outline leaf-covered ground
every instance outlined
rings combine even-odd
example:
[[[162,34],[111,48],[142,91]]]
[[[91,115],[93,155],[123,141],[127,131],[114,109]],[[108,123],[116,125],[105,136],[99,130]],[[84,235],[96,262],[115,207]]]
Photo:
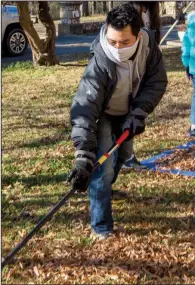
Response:
[[[48,222],[17,255],[14,261],[2,271],[2,283],[7,284],[189,284],[195,283],[195,215],[194,211],[195,197],[195,179],[147,171],[142,173],[130,171],[129,173],[121,173],[114,187],[113,210],[116,232],[115,236],[105,241],[93,241],[90,237],[89,199],[86,194],[80,195],[76,194],[57,212],[52,221]],[[3,70],[2,89],[2,192],[2,255],[6,256],[11,249],[24,237],[51,208],[70,187],[65,181],[74,159],[74,151],[70,137],[69,109],[73,95],[76,90],[87,61],[85,56],[77,56],[73,59],[66,56],[60,59],[67,62],[60,66],[45,68],[33,68],[30,63],[18,64]],[[185,78],[185,74],[180,61],[180,51],[176,49],[168,49],[163,51],[169,79],[168,89],[161,103],[148,120],[146,132],[135,140],[135,150],[138,158],[143,159],[191,140],[188,136],[190,105],[192,88]]]
[[[176,149],[170,154],[166,156],[161,158],[156,161],[156,165],[160,167],[162,169],[176,169],[180,170],[193,171],[195,172],[195,147],[192,146],[187,149]]]

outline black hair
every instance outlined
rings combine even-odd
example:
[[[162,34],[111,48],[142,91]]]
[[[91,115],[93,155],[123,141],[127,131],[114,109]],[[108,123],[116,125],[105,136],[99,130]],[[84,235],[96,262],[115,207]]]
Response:
[[[150,1],[136,1],[136,5],[137,3],[138,5],[143,6],[147,9],[148,9],[150,5]]]
[[[132,34],[136,36],[137,37],[141,27],[141,20],[139,14],[135,8],[131,5],[128,3],[124,4],[122,4],[114,8],[109,12],[107,16],[106,22],[107,28],[109,24],[110,25],[116,30],[120,30],[119,31],[123,29],[127,26],[130,25],[132,30]]]

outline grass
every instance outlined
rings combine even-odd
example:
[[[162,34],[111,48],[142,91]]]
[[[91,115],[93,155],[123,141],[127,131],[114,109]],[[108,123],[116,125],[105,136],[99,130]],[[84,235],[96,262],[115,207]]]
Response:
[[[98,14],[96,15],[84,17],[81,17],[80,20],[81,23],[90,22],[105,22],[106,18],[106,13],[105,15],[101,15]]]
[[[105,22],[107,14],[101,14],[103,15],[97,14],[96,14],[92,16],[84,16],[80,17],[80,21],[81,23],[92,22]],[[53,21],[56,23],[54,24],[58,24],[62,21],[58,20]]]
[[[12,63],[6,66],[6,71],[12,71],[20,69],[21,70],[31,69],[33,68],[33,64],[32,61],[26,61],[22,62],[22,61],[20,62]]]
[[[114,186],[113,212],[118,235],[104,242],[94,242],[90,237],[89,201],[86,194],[74,195],[44,228],[39,231],[9,266],[5,267],[2,273],[2,283],[9,284],[193,284],[195,280],[194,259],[194,232],[195,218],[194,209],[195,179],[159,173],[147,172],[140,173],[131,171],[120,175]],[[2,255],[5,256],[37,223],[51,208],[70,187],[65,181],[74,159],[74,151],[70,137],[69,111],[72,98],[76,90],[87,61],[87,55],[71,58],[60,66],[43,68],[35,68],[30,64],[17,64],[2,70],[2,146],[3,150],[2,161]],[[148,120],[146,132],[135,140],[135,151],[139,159],[143,159],[188,141],[186,135],[189,125],[190,102],[192,87],[185,79],[178,49],[167,49],[163,52],[169,79],[168,89],[161,103]]]

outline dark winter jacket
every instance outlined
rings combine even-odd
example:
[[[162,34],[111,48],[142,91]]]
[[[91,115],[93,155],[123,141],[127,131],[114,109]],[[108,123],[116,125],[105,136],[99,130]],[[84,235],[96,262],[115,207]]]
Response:
[[[77,92],[74,97],[71,109],[72,138],[74,142],[75,147],[79,150],[91,151],[96,152],[97,142],[97,122],[101,115],[105,110],[114,91],[117,83],[116,68],[116,64],[107,57],[102,48],[99,41],[99,37],[97,37],[93,44],[94,55],[86,68],[82,78]],[[166,72],[163,63],[162,54],[157,45],[155,40],[155,36],[153,32],[147,29],[147,33],[143,53],[147,50],[147,57],[143,57],[140,53],[138,65],[141,65],[142,73],[139,79],[134,79],[133,84],[133,100],[129,108],[129,111],[126,117],[126,124],[128,127],[128,118],[132,115],[141,116],[145,118],[153,111],[160,101],[166,90],[167,80]]]

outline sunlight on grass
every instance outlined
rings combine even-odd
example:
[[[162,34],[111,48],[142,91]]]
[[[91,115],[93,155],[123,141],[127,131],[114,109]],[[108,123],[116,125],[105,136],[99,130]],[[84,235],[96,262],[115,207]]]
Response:
[[[3,71],[9,72],[10,71],[15,71],[15,72],[22,69],[23,70],[32,69],[33,67],[32,61],[24,61],[13,63],[9,65],[6,68],[5,67]]]
[[[80,20],[81,23],[90,22],[105,22],[106,18],[106,14],[104,15],[97,15],[99,14],[96,15],[84,17],[81,17]]]

